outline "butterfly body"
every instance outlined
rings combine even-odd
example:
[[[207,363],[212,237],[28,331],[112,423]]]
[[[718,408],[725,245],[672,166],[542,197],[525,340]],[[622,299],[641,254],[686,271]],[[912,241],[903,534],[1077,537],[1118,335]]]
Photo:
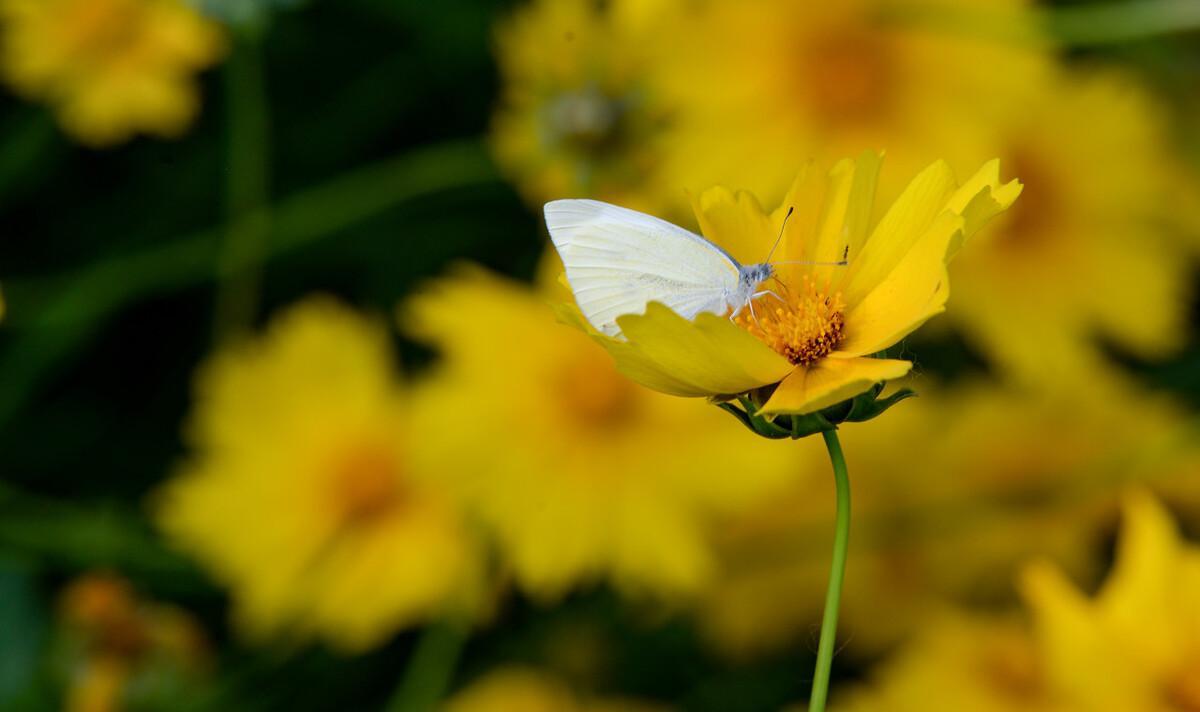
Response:
[[[658,301],[689,320],[702,313],[737,313],[751,302],[763,282],[773,276],[773,266],[763,263],[743,266],[724,249],[700,236],[655,217],[596,200],[556,200],[545,205],[545,219],[553,242],[563,262],[567,278],[582,313],[597,330],[613,338],[622,336],[616,318],[628,314],[642,314],[651,301]]]

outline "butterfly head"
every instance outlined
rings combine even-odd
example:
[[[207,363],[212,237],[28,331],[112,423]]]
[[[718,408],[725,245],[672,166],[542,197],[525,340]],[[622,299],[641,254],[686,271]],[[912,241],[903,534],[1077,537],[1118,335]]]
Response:
[[[743,266],[740,271],[739,280],[739,286],[741,290],[750,293],[757,291],[759,285],[774,276],[774,266],[768,263],[761,263]]]
[[[742,268],[742,284],[755,287],[768,280],[775,275],[775,268],[768,263],[764,262],[759,264],[749,264]]]

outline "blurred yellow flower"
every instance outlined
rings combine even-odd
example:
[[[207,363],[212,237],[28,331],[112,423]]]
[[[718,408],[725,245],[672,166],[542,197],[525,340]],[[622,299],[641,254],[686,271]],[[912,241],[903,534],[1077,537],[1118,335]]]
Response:
[[[766,294],[733,319],[704,312],[691,322],[659,303],[650,303],[645,313],[617,317],[623,336],[614,339],[591,330],[593,337],[611,353],[622,373],[650,388],[679,396],[718,396],[738,394],[779,383],[762,408],[764,414],[802,414],[817,411],[868,390],[875,383],[904,376],[912,365],[906,361],[872,358],[942,311],[949,292],[945,263],[965,238],[1014,202],[1022,187],[1016,180],[1000,185],[998,161],[991,161],[960,186],[946,162],[936,162],[918,175],[878,221],[872,219],[880,156],[867,151],[856,161],[842,160],[827,175],[811,165],[801,172],[779,208],[767,214],[752,194],[713,187],[695,199],[695,212],[703,234],[745,265],[763,261],[782,230],[773,294]]]
[[[616,0],[605,4],[589,0],[533,0],[496,27],[496,52],[502,81],[501,100],[493,121],[491,143],[498,161],[530,202],[539,206],[547,200],[570,196],[599,198],[650,211],[684,203],[682,186],[655,182],[662,139],[673,113],[646,90],[644,79],[650,49],[673,35],[659,31],[670,16],[671,1]]]
[[[57,649],[58,662],[68,677],[64,707],[69,712],[113,712],[130,708],[132,696],[140,696],[143,702],[164,702],[160,698],[194,693],[209,666],[209,652],[206,639],[195,620],[181,609],[140,598],[126,579],[107,573],[91,573],[72,581],[61,594],[60,605],[61,628]],[[161,697],[155,700],[146,700],[147,695]]]
[[[181,134],[198,110],[198,99],[193,74],[219,60],[225,46],[219,28],[181,0],[0,0],[3,41],[1,68],[5,78],[20,94],[52,105],[64,129],[86,145],[109,146],[140,132],[169,137]]]
[[[443,712],[652,712],[666,710],[661,706],[624,699],[583,696],[576,693],[565,683],[548,674],[530,668],[510,667],[490,672],[453,697],[441,708]]]
[[[1076,590],[1059,570],[1044,562],[1029,567],[1022,578],[1025,597],[1033,615],[1033,629],[1005,620],[946,618],[933,625],[878,671],[866,686],[842,696],[839,712],[878,710],[904,711],[1063,712],[1182,712],[1200,709],[1200,549],[1183,542],[1163,507],[1141,491],[1126,498],[1124,524],[1112,573],[1093,599]]]
[[[1081,381],[1105,365],[1099,336],[1142,358],[1161,358],[1185,343],[1192,271],[1187,246],[1167,225],[1188,215],[1193,223],[1200,215],[1196,201],[1177,199],[1180,170],[1168,149],[1163,111],[1132,80],[1111,74],[1083,75],[1071,72],[1046,81],[995,121],[996,150],[1029,186],[1029,195],[955,263],[952,274],[958,287],[949,318],[1008,374],[1041,385]]]
[[[1024,590],[1035,619],[1036,636],[1043,656],[1049,687],[1054,697],[1070,701],[1072,710],[1103,712],[1134,709],[1146,712],[1172,712],[1200,709],[1200,547],[1184,542],[1163,506],[1145,493],[1136,493],[1126,501],[1124,524],[1113,570],[1099,592],[1091,600],[1074,588],[1058,570],[1046,563],[1031,566],[1024,577]]]
[[[923,383],[920,396],[865,427],[844,427],[840,431],[854,478],[855,518],[843,605],[844,630],[851,648],[872,654],[913,633],[947,606],[969,601],[1015,601],[1014,579],[1020,567],[1033,556],[1049,557],[1077,577],[1097,576],[1102,564],[1094,547],[1095,531],[1112,519],[1121,487],[1136,481],[1167,492],[1174,499],[1188,497],[1186,482],[1200,483],[1200,451],[1186,414],[1168,401],[1097,380],[1088,391],[1069,397],[1056,393],[1031,394],[980,383],[944,390]],[[698,610],[700,625],[719,650],[746,657],[791,644],[816,620],[827,575],[832,493],[822,477],[827,467],[820,443],[801,444],[805,473],[787,493],[721,527],[718,542],[722,570]],[[1190,485],[1192,499],[1200,484]]]
[[[740,510],[780,487],[792,472],[791,453],[732,426],[719,410],[689,407],[688,403],[643,389],[619,375],[608,358],[583,333],[556,323],[553,312],[534,291],[472,269],[434,284],[401,309],[406,331],[437,348],[443,359],[423,390],[421,420],[430,428],[457,436],[444,458],[453,463],[464,499],[494,534],[504,560],[524,589],[538,598],[555,598],[573,586],[609,579],[624,591],[666,598],[694,593],[709,582],[713,571],[705,533],[713,514]]]
[[[870,674],[867,684],[836,697],[835,712],[1069,712],[1074,708],[1051,705],[1038,652],[1027,630],[1016,620],[975,619],[964,615],[946,615],[926,629],[894,659],[885,662]]]
[[[994,154],[980,109],[1036,78],[1049,62],[1049,55],[1032,42],[996,41],[993,36],[1033,36],[1032,17],[1024,0],[973,0],[970,9],[987,17],[986,31],[954,19],[963,15],[961,3],[947,1],[845,0],[829,3],[782,0],[711,0],[695,4],[671,30],[672,38],[656,44],[659,50],[647,81],[655,95],[680,108],[664,150],[664,179],[695,191],[716,183],[737,184],[773,201],[781,195],[797,163],[811,159],[826,163],[870,149],[884,149],[898,176],[911,176],[934,155],[955,155],[981,161]],[[946,136],[966,146],[961,153],[946,153]]]
[[[431,442],[414,435],[409,398],[395,380],[387,330],[328,299],[314,297],[279,317],[262,338],[222,350],[200,373],[188,439],[194,449],[177,478],[159,494],[157,512],[162,527],[185,550],[197,557],[232,591],[237,619],[253,637],[284,631],[317,635],[353,651],[379,642],[397,629],[438,615],[458,613],[476,591],[477,556],[456,507],[441,485],[447,474],[431,454]]]

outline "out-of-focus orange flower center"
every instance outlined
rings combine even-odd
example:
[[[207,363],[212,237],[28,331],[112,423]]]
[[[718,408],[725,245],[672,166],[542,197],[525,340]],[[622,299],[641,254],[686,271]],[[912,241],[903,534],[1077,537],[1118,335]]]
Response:
[[[844,319],[842,311],[845,307],[840,293],[829,295],[815,286],[809,277],[805,276],[797,289],[791,289],[780,283],[775,291],[780,296],[765,295],[754,302],[754,309],[745,308],[734,318],[736,323],[796,365],[811,365],[833,351],[843,339]]]
[[[1026,639],[996,640],[979,662],[981,674],[993,690],[1003,697],[1018,702],[1028,702],[1037,700],[1045,696],[1045,684],[1040,672],[1037,658]]]
[[[569,418],[584,429],[607,430],[628,421],[636,408],[638,396],[638,386],[619,374],[605,355],[589,351],[586,356],[582,354],[568,364],[561,374],[560,391],[564,408]]]
[[[402,505],[407,497],[406,489],[403,484],[403,473],[395,455],[390,449],[378,446],[365,446],[344,456],[334,469],[333,490],[332,495],[341,520],[344,524],[361,524],[375,520]]]
[[[61,15],[62,23],[60,30],[67,46],[80,56],[107,60],[126,52],[135,44],[141,29],[141,16],[135,3],[124,0],[68,0]]]
[[[834,27],[815,42],[804,43],[800,60],[801,95],[809,110],[832,125],[869,120],[878,117],[888,104],[894,71],[892,53],[884,40],[874,33],[855,27]]]
[[[1193,663],[1185,669],[1168,680],[1164,689],[1164,699],[1169,709],[1176,710],[1180,712],[1200,712],[1200,650],[1192,656]]]
[[[1057,211],[1062,199],[1061,190],[1055,175],[1032,150],[1018,148],[1009,152],[1008,158],[1010,170],[1018,171],[1022,181],[1029,188],[1022,193],[1022,198],[1011,208],[1002,232],[998,234],[997,244],[1008,251],[1022,252],[1042,246],[1045,237],[1054,233],[1054,226],[1058,220]]]
[[[127,581],[107,574],[95,574],[80,579],[72,584],[63,594],[63,610],[66,618],[90,635],[96,648],[107,653],[130,657],[136,656],[144,647],[146,642],[146,632],[139,617],[138,604],[132,588]]]

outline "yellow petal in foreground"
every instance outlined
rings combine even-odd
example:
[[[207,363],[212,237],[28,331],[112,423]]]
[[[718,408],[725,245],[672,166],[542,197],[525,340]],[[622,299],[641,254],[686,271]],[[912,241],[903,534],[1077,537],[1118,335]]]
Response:
[[[642,380],[643,385],[674,395],[699,396],[736,394],[778,382],[794,368],[785,359],[727,318],[704,313],[691,323],[660,303],[650,303],[644,315],[629,315],[619,318],[618,322],[627,340],[626,344],[610,339],[609,349],[617,359],[618,369],[630,376],[645,377],[653,374],[651,381]]]
[[[764,416],[788,413],[800,415],[817,411],[843,401],[867,390],[875,383],[902,377],[912,368],[911,362],[899,360],[867,358],[831,358],[822,360],[810,367],[799,367],[786,377],[762,409]]]

